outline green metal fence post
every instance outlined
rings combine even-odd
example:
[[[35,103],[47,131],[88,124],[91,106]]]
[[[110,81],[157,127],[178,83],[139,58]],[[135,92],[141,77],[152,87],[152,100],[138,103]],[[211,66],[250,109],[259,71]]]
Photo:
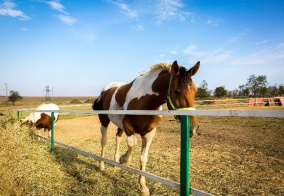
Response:
[[[189,196],[191,191],[190,190],[190,120],[189,116],[181,116],[181,151],[180,160],[181,164],[180,169],[180,195],[183,196]]]
[[[54,153],[55,148],[54,141],[54,112],[51,112],[51,153]]]
[[[19,122],[22,118],[22,111],[18,111],[17,113],[18,119]]]

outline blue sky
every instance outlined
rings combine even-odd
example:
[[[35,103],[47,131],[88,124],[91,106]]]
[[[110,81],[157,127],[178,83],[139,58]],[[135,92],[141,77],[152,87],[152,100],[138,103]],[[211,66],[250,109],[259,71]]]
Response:
[[[180,64],[188,68],[198,61],[201,61],[201,68],[193,78],[198,87],[204,79],[208,84],[209,89],[214,89],[219,86],[225,86],[227,90],[232,90],[245,83],[250,75],[266,75],[269,85],[284,84],[284,1],[280,0],[156,0],[134,0],[130,1],[116,0],[67,0],[53,0],[49,1],[39,0],[0,0],[0,84],[1,88],[0,95],[5,95],[5,83],[9,84],[7,89],[17,91],[23,96],[45,96],[44,90],[46,85],[54,88],[53,96],[96,96],[105,85],[113,81],[129,82],[138,76],[139,72],[146,71],[154,64],[161,62],[172,63],[175,59]]]

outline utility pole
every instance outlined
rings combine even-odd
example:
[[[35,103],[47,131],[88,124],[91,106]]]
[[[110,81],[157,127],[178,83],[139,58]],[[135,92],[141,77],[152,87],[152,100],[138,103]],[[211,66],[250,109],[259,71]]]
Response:
[[[51,91],[52,93],[51,101],[52,99],[53,101],[53,86]]]
[[[46,91],[45,100],[48,101],[50,100],[50,94],[48,93],[52,90],[50,90],[48,84],[46,87],[45,85],[45,90],[43,91]]]
[[[7,83],[5,83],[6,89],[6,102],[8,102],[8,88]]]

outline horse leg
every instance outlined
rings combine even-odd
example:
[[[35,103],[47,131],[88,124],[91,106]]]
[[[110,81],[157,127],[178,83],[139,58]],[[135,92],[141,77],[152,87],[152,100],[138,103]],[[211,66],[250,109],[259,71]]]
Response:
[[[119,162],[119,148],[121,140],[121,137],[123,133],[123,129],[118,128],[117,130],[116,139],[116,145],[115,149],[114,160],[117,162]]]
[[[121,155],[120,162],[121,163],[122,163],[126,165],[129,165],[131,162],[132,155],[133,151],[133,149],[137,144],[137,139],[135,135],[136,134],[132,134],[132,135],[126,137],[126,141],[128,146],[128,149],[126,153],[122,156]]]
[[[41,131],[38,127],[37,129],[38,135],[41,136]],[[38,137],[38,141],[42,140],[40,139],[42,138]]]
[[[48,135],[49,140],[51,137],[51,130],[50,130],[46,128],[44,128],[44,132],[46,132],[47,129]]]
[[[101,157],[104,157],[105,155],[106,146],[107,140],[107,127],[104,127],[102,124],[100,128],[101,132]],[[102,172],[105,168],[105,166],[103,161],[100,161],[100,165],[99,168]]]
[[[142,145],[140,161],[140,170],[144,172],[145,172],[146,168],[146,166],[148,159],[148,154],[149,148],[156,133],[156,129],[155,127],[152,131],[143,136],[142,137]],[[143,196],[150,195],[149,189],[146,185],[146,181],[144,176],[139,176],[139,182],[141,186],[141,191]]]

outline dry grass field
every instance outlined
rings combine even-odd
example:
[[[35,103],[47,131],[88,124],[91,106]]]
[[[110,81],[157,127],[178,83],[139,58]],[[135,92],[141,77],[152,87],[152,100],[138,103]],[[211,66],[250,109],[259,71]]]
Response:
[[[284,118],[212,117],[199,117],[201,135],[191,139],[191,186],[209,193],[216,195],[284,195]],[[17,123],[6,123],[12,120],[6,120],[2,125],[0,136],[1,143],[0,148],[1,153],[0,184],[5,185],[6,189],[0,188],[0,195],[128,195],[140,195],[137,175],[106,164],[106,170],[102,172],[98,170],[99,162],[64,148],[57,146],[53,155],[49,153],[49,144],[44,141],[38,141],[29,135],[33,130],[18,127]],[[149,159],[146,171],[179,183],[180,139],[180,124],[170,116],[165,116],[159,125],[156,136],[150,148]],[[97,115],[62,114],[55,128],[55,140],[76,147],[100,156],[100,127]],[[147,178],[147,183],[152,195],[180,195],[179,190],[167,186]],[[108,147],[106,157],[113,160],[116,128],[111,124],[108,133]],[[138,135],[138,145],[134,153],[131,166],[139,170],[139,157],[141,146],[141,140]],[[121,153],[125,152],[127,148],[124,134],[124,140],[121,145]],[[281,106],[268,109],[283,109]],[[78,109],[91,109],[82,107]],[[240,108],[244,110],[253,108]]]

